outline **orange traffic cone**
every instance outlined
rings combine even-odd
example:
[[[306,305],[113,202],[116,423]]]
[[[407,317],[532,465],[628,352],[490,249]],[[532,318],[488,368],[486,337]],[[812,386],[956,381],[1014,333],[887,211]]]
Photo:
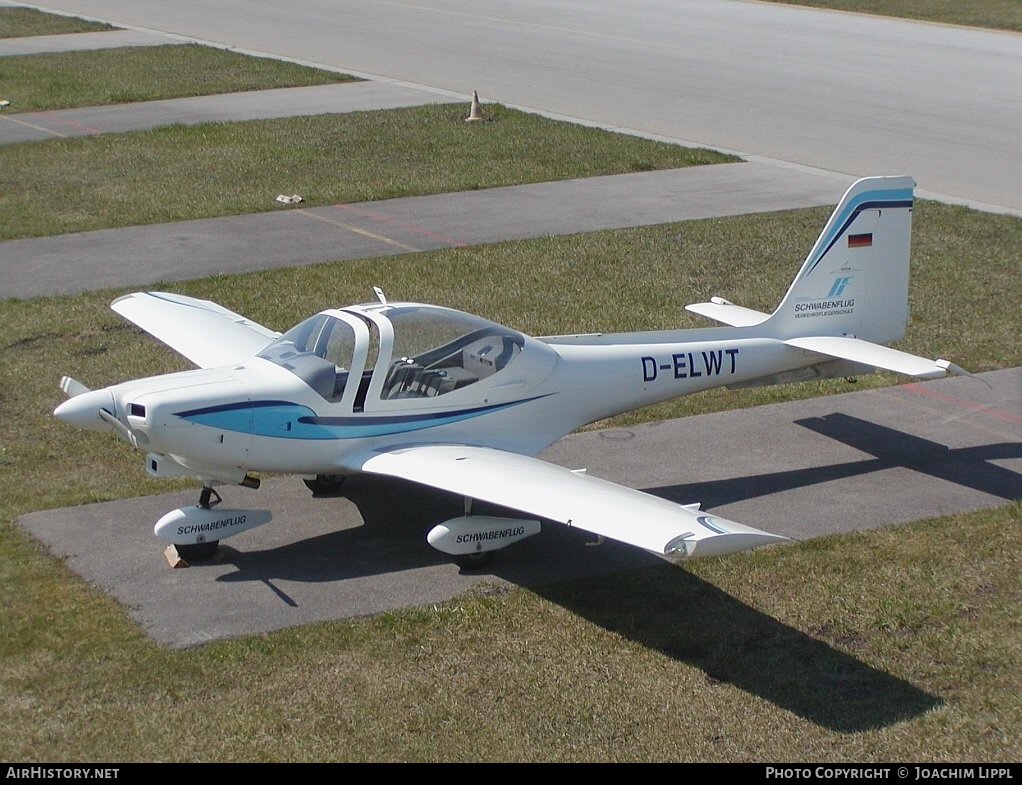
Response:
[[[466,122],[483,120],[482,111],[478,96],[478,92],[474,90],[473,93],[473,97],[470,110],[470,115],[466,118]]]

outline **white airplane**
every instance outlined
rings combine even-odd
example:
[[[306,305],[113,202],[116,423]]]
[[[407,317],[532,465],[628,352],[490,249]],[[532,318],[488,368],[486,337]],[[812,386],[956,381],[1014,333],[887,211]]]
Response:
[[[714,299],[687,308],[728,326],[649,332],[532,337],[479,317],[435,305],[388,301],[378,288],[377,302],[325,310],[280,335],[212,302],[166,293],[134,293],[115,299],[112,309],[194,362],[199,369],[136,380],[93,391],[65,376],[60,385],[70,398],[55,409],[57,418],[87,430],[113,431],[146,454],[146,471],[155,476],[196,476],[203,484],[198,505],[174,510],[156,522],[155,535],[173,543],[184,560],[210,557],[220,541],[269,521],[269,511],[218,508],[217,484],[259,485],[252,472],[298,474],[314,492],[335,489],[345,477],[360,472],[406,479],[465,497],[465,515],[433,527],[426,540],[462,564],[482,564],[497,550],[538,532],[543,519],[642,548],[671,559],[724,554],[788,539],[608,482],[531,457],[560,437],[588,423],[654,403],[718,386],[739,387],[858,375],[878,368],[925,379],[966,372],[945,360],[929,360],[881,345],[902,337],[907,323],[911,219],[914,181],[902,176],[861,179],[848,189],[773,315]],[[473,499],[493,503],[531,518],[498,518],[471,514]]]

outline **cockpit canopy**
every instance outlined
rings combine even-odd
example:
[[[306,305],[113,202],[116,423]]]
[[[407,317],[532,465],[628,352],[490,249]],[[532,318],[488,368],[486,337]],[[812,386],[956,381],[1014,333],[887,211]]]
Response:
[[[361,411],[371,390],[381,400],[434,397],[465,388],[503,370],[521,354],[526,338],[518,332],[476,316],[441,307],[413,304],[360,306],[322,312],[298,324],[263,350],[259,356],[293,372],[328,401],[341,401],[348,391],[355,411]],[[353,392],[348,389],[353,377],[359,388]],[[374,374],[382,374],[379,381],[373,384]]]

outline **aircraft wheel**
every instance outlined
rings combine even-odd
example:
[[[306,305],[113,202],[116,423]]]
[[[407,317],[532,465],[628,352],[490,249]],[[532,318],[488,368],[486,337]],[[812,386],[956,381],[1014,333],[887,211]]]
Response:
[[[454,562],[464,570],[472,570],[484,568],[490,564],[493,560],[494,554],[492,550],[456,556],[454,558]]]
[[[219,545],[219,541],[215,540],[207,542],[192,544],[179,544],[175,546],[179,556],[184,560],[188,562],[209,560],[214,556]]]
[[[312,491],[314,495],[327,495],[339,492],[346,478],[344,475],[317,475],[315,479],[305,479],[303,480],[307,487]]]

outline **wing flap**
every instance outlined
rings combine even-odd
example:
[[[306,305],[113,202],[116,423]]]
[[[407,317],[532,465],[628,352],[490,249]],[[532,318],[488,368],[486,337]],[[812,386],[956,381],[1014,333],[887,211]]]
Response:
[[[110,308],[202,368],[215,367],[244,361],[254,356],[280,335],[216,303],[176,294],[151,292],[128,294],[113,301]]]
[[[940,360],[931,360],[867,341],[850,337],[828,336],[811,336],[785,340],[784,344],[832,357],[864,364],[874,367],[918,378],[928,379],[941,378],[948,373],[950,364]]]
[[[671,558],[720,555],[789,539],[764,532],[629,488],[533,458],[484,447],[444,445],[426,445],[375,453],[357,468],[365,472],[401,478],[513,509],[622,542]]]

